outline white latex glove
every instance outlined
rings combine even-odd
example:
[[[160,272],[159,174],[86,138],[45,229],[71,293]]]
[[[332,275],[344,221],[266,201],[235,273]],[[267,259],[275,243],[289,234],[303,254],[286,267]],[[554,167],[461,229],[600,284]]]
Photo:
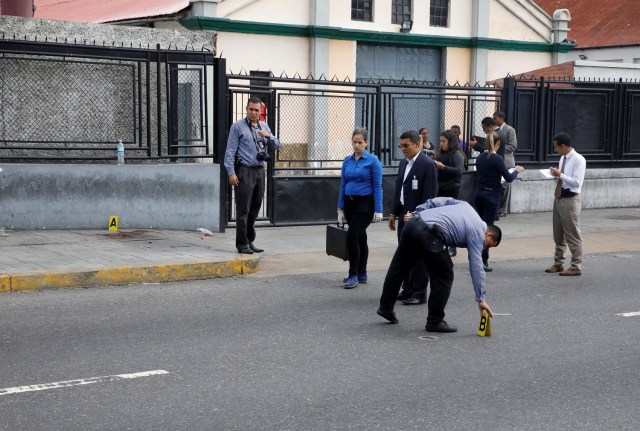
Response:
[[[346,224],[346,218],[343,211],[338,211],[337,214],[337,221],[338,225],[342,225]]]
[[[373,220],[372,218],[372,223],[377,223],[381,221],[382,221],[383,215],[382,213],[374,213]]]

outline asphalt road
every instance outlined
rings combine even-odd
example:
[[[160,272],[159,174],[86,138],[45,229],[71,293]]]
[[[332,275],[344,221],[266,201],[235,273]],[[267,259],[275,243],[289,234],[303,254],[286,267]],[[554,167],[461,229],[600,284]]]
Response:
[[[24,292],[0,295],[0,430],[467,430],[471,429],[516,430],[640,429],[640,316],[625,317],[616,314],[640,311],[638,276],[640,253],[586,255],[583,276],[567,278],[543,273],[550,260],[531,259],[495,262],[489,281],[488,301],[499,315],[492,320],[492,337],[482,338],[476,335],[479,316],[465,264],[456,266],[456,279],[445,319],[460,328],[457,334],[435,334],[437,339],[424,339],[425,306],[397,306],[399,325],[391,325],[375,314],[385,271],[371,272],[369,283],[348,291],[339,287],[344,272],[272,277],[245,277],[151,285]],[[120,376],[151,371],[152,376]],[[336,270],[346,266],[337,261]]]

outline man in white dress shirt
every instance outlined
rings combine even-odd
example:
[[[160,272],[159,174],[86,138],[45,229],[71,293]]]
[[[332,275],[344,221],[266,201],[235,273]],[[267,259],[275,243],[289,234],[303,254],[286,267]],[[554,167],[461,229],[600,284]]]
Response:
[[[556,185],[554,194],[553,217],[553,235],[556,248],[555,247],[554,263],[544,271],[550,273],[557,273],[561,276],[580,276],[582,272],[582,240],[580,226],[581,198],[581,190],[584,180],[586,168],[586,159],[573,149],[570,136],[566,133],[558,133],[552,140],[555,152],[560,155],[559,168],[550,168],[551,175],[556,176]],[[567,244],[571,253],[571,266],[565,270],[563,266]]]

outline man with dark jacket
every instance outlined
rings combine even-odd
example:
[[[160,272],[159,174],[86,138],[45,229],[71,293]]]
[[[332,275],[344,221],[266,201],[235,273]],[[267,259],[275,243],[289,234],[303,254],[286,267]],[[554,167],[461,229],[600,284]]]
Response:
[[[405,222],[402,217],[408,212],[413,212],[418,205],[437,196],[437,171],[435,162],[422,152],[422,140],[416,131],[406,131],[400,137],[400,142],[399,146],[405,158],[400,163],[396,182],[393,207],[390,212],[389,223],[390,230],[396,230],[396,217],[398,220],[398,240],[400,239]],[[405,305],[416,305],[426,303],[426,290],[429,279],[424,262],[418,261],[404,280],[403,291],[398,297]]]

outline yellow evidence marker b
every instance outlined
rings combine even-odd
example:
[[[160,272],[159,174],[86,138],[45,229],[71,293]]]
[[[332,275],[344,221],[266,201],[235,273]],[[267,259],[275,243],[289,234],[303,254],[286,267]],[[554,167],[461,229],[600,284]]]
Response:
[[[110,216],[109,219],[109,223],[108,230],[111,231],[118,231],[118,225],[119,217],[117,216]]]
[[[477,335],[483,337],[487,336],[491,336],[491,333],[490,318],[488,314],[489,313],[483,312],[480,321],[477,333]]]

